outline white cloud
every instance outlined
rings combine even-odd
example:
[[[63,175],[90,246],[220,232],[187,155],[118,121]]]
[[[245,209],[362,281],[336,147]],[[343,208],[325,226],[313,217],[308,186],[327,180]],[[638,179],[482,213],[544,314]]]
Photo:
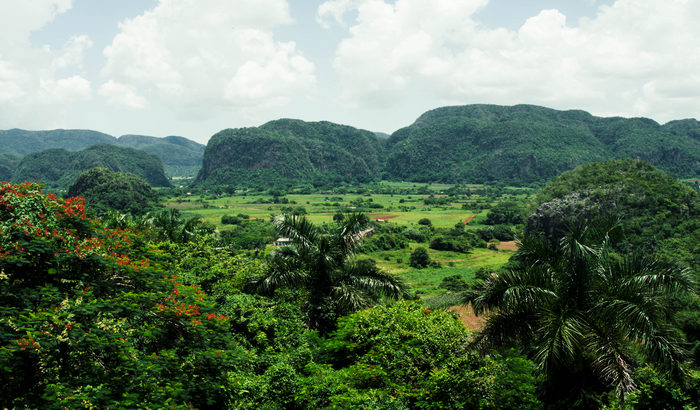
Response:
[[[139,95],[134,87],[118,83],[111,80],[101,85],[98,93],[102,96],[106,98],[108,103],[115,106],[133,109],[140,109],[147,108],[149,105],[145,97]]]
[[[4,1],[0,2],[0,38],[6,41],[5,47],[8,43],[17,46],[29,46],[28,32],[29,33],[42,27],[47,23],[51,21],[58,15],[66,11],[72,7],[72,0],[34,0],[30,1]]]
[[[104,95],[113,95],[114,84],[130,87],[150,100],[157,100],[175,109],[182,115],[193,117],[206,117],[214,115],[214,109],[237,109],[242,106],[253,110],[286,104],[296,93],[315,87],[314,65],[302,56],[293,42],[279,42],[274,39],[272,29],[292,22],[287,2],[282,0],[162,0],[154,9],[119,24],[120,32],[104,51],[107,60],[103,73],[113,85],[104,88]],[[140,99],[133,106],[144,105]],[[125,103],[112,98],[112,103]]]
[[[82,68],[85,51],[93,46],[93,42],[85,35],[78,35],[76,36],[72,36],[58,55],[52,60],[52,70],[58,70],[73,67],[78,67]]]
[[[364,106],[387,104],[417,92],[432,99],[454,103],[532,103],[564,108],[583,108],[599,114],[645,115],[664,120],[685,116],[696,116],[700,108],[700,81],[697,71],[700,61],[700,2],[687,0],[618,0],[611,6],[601,6],[594,18],[571,22],[558,10],[544,10],[528,19],[517,31],[486,28],[473,17],[480,8],[487,6],[488,0],[455,1],[445,0],[332,0],[319,5],[317,20],[324,26],[344,21],[350,11],[357,13],[348,30],[348,37],[337,46],[334,66],[343,83],[343,98],[349,105]]]
[[[53,51],[49,46],[33,47],[30,41],[30,34],[52,21],[55,17],[71,8],[72,4],[71,0],[36,0],[16,2],[6,1],[0,2],[0,74],[0,128],[18,127],[33,128],[46,128],[60,126],[63,116],[70,108],[72,103],[90,99],[92,94],[90,82],[75,72],[82,64],[84,51],[93,44],[87,36],[75,36],[70,38],[63,48]]]

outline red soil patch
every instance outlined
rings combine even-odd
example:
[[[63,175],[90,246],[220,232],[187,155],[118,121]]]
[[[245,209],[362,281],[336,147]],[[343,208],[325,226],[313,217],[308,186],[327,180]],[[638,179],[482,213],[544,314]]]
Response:
[[[518,249],[516,244],[515,241],[503,241],[495,245],[498,250],[509,250],[514,251]]]
[[[477,215],[473,215],[471,216],[464,221],[465,226],[466,225]]]
[[[465,326],[471,330],[475,330],[479,331],[483,329],[485,322],[484,316],[477,317],[474,313],[470,305],[466,306],[462,305],[457,305],[459,306],[454,306],[447,309],[449,312],[457,314],[460,320]]]

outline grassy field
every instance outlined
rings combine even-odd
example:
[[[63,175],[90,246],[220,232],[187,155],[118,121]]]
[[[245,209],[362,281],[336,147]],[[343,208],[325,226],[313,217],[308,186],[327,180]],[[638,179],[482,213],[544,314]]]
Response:
[[[165,206],[179,209],[185,216],[197,216],[214,225],[221,231],[232,227],[220,224],[222,216],[244,214],[254,218],[267,220],[291,208],[303,207],[309,220],[315,224],[330,223],[337,212],[363,210],[372,220],[384,219],[387,224],[417,225],[419,220],[427,217],[435,228],[448,228],[473,217],[466,229],[484,228],[482,224],[491,206],[498,200],[514,197],[506,195],[498,198],[480,196],[476,194],[451,196],[446,204],[434,205],[425,204],[428,197],[443,198],[442,192],[453,186],[443,184],[433,184],[426,187],[430,194],[336,194],[332,193],[310,194],[288,194],[276,199],[288,203],[270,203],[275,199],[271,196],[258,193],[214,198],[191,195],[168,199]],[[409,243],[406,249],[382,251],[358,255],[358,258],[373,258],[383,270],[399,275],[420,295],[427,298],[444,293],[444,289],[438,287],[445,276],[460,275],[470,282],[473,278],[475,271],[481,268],[496,269],[508,260],[514,251],[477,248],[466,254],[428,249],[430,258],[441,263],[441,268],[414,269],[408,265],[411,251],[419,246],[428,248],[428,244]],[[381,186],[397,189],[415,188],[417,184],[397,182],[383,182]],[[482,186],[474,185],[467,188],[477,190]]]
[[[255,194],[251,195],[240,195],[206,199],[197,195],[184,196],[168,199],[165,206],[176,208],[185,214],[200,216],[221,229],[221,216],[226,215],[246,214],[253,218],[267,218],[282,213],[284,207],[302,207],[306,210],[308,218],[315,223],[331,222],[334,214],[339,211],[359,209],[358,203],[373,204],[379,208],[361,208],[368,209],[367,214],[373,219],[387,219],[394,223],[408,225],[416,223],[423,218],[429,218],[435,227],[450,227],[459,221],[463,221],[470,217],[475,216],[468,226],[478,225],[485,217],[494,199],[475,195],[450,198],[451,203],[444,205],[426,205],[425,200],[431,195],[427,194],[401,195],[397,194],[302,194],[291,194],[283,196],[289,203],[264,203],[271,201],[272,197],[268,195]],[[427,187],[439,192],[452,186],[443,184],[434,184]],[[416,185],[407,183],[384,183],[394,185]]]
[[[375,260],[378,266],[389,272],[397,274],[403,278],[411,287],[423,297],[429,297],[444,292],[439,286],[443,278],[453,275],[459,275],[468,281],[472,281],[477,270],[481,268],[496,269],[503,265],[512,255],[514,251],[498,251],[481,248],[476,248],[467,254],[439,251],[428,249],[431,260],[436,260],[440,262],[442,268],[434,268],[414,269],[408,265],[410,251],[409,249],[386,251],[363,255],[357,257],[369,257]],[[427,245],[411,243],[410,249],[420,246]]]

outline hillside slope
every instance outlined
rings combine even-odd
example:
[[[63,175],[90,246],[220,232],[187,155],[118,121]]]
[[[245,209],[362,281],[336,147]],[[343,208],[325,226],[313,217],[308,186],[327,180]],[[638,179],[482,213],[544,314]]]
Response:
[[[194,183],[209,185],[225,184],[230,185],[259,185],[266,186],[305,183],[338,183],[367,182],[379,178],[382,170],[382,145],[374,133],[328,122],[306,122],[299,120],[283,119],[267,123],[259,127],[223,130],[211,138],[205,151],[203,166]]]
[[[110,144],[115,144],[117,140],[113,136],[99,132],[90,130],[68,130],[60,129],[54,130],[32,131],[17,129],[12,129],[8,130],[0,130],[0,154],[11,154],[19,156],[24,156],[28,154],[54,148],[61,148],[70,151],[78,151],[95,144],[105,143]]]
[[[615,158],[630,158],[641,159],[682,177],[690,177],[700,174],[700,128],[695,120],[676,121],[662,126],[652,120],[643,118],[600,118],[579,110],[563,111],[528,105],[507,106],[485,105],[469,105],[440,108],[424,113],[410,126],[396,131],[388,141],[388,155],[385,172],[387,178],[425,182],[468,182],[481,183],[491,181],[515,184],[542,182],[581,164]]]
[[[21,157],[15,155],[9,154],[0,154],[0,181],[10,181],[13,173],[20,161]]]
[[[26,155],[20,162],[15,171],[12,178],[14,182],[33,181],[40,181],[49,189],[67,189],[83,171],[96,167],[106,168],[111,171],[131,173],[145,180],[152,186],[170,186],[169,182],[164,173],[162,161],[156,155],[131,148],[125,148],[107,144],[98,144],[77,152],[71,152],[64,149],[51,149]]]
[[[126,135],[116,138],[110,135],[90,130],[67,130],[31,131],[16,129],[0,130],[0,154],[8,154],[21,156],[54,148],[60,148],[69,151],[80,151],[96,144],[108,144],[139,149],[156,155],[161,159],[169,176],[195,176],[201,165],[205,146],[185,138],[177,136],[170,136],[163,138],[139,135]]]

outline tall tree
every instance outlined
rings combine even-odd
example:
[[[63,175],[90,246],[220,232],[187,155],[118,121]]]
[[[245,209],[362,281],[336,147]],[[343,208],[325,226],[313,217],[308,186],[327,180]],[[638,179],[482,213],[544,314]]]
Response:
[[[292,240],[292,245],[279,248],[272,256],[268,272],[251,283],[252,288],[261,293],[270,293],[281,287],[300,288],[308,292],[307,318],[310,327],[325,334],[334,329],[338,317],[372,305],[384,297],[399,298],[405,295],[405,286],[398,278],[379,269],[374,264],[358,262],[353,257],[360,242],[371,231],[368,218],[362,214],[353,214],[347,216],[337,224],[328,228],[327,232],[311,223],[304,216],[288,215],[281,215],[275,219],[274,223],[280,234]]]
[[[610,253],[612,229],[581,225],[571,230],[557,245],[533,235],[524,238],[516,255],[518,266],[513,270],[491,275],[481,286],[467,297],[477,314],[488,313],[486,324],[478,342],[485,346],[518,343],[526,348],[545,376],[549,391],[560,398],[582,397],[581,392],[612,385],[621,398],[636,388],[632,373],[640,359],[679,374],[686,353],[681,346],[682,342],[668,322],[669,313],[663,298],[692,290],[692,279],[686,270],[664,265],[647,257],[616,258]]]

